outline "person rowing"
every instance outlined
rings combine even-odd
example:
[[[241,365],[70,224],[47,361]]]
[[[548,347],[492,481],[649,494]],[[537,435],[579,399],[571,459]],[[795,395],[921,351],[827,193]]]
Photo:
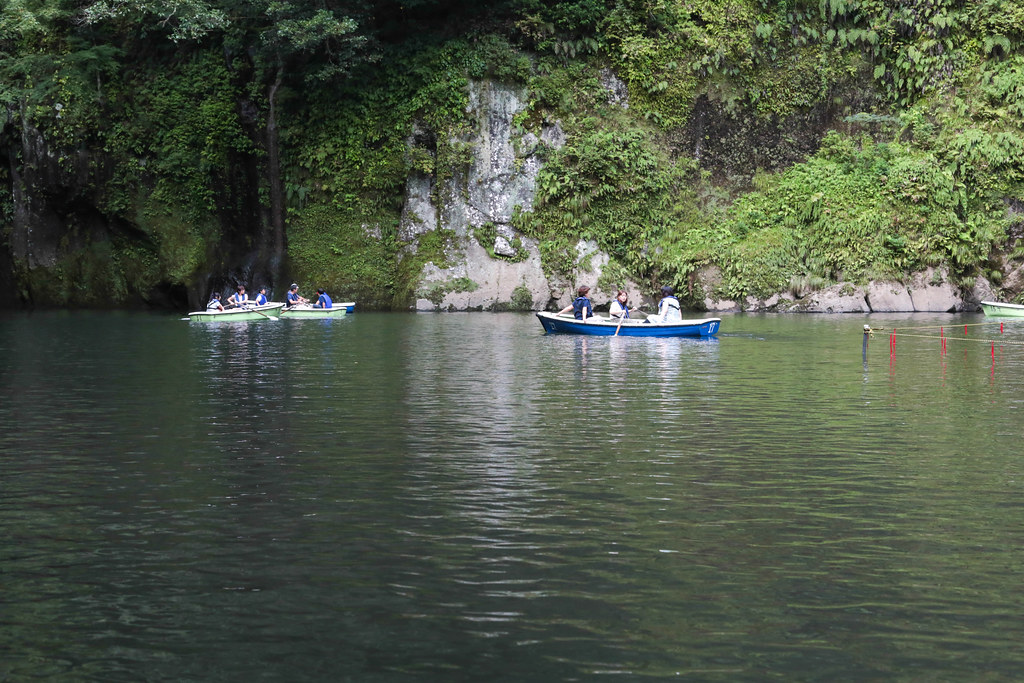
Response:
[[[228,300],[229,308],[234,307],[242,307],[251,304],[245,291],[245,287],[242,285],[238,285],[236,293],[231,296]]]
[[[629,319],[631,311],[636,311],[635,307],[629,307],[628,302],[628,294],[623,290],[618,290],[615,300],[612,301],[609,311],[609,317],[614,318]]]
[[[592,304],[588,296],[590,290],[589,286],[583,285],[578,288],[577,292],[578,296],[571,304],[567,306],[557,313],[557,315],[562,315],[567,313],[572,310],[575,318],[584,322],[589,318],[594,317]]]
[[[298,294],[299,285],[295,283],[290,285],[286,298],[287,307],[291,308],[292,307],[305,305],[309,303],[308,300]]]

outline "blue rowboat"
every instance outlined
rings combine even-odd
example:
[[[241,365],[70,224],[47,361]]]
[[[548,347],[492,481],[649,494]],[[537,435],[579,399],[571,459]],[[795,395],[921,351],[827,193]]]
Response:
[[[626,319],[620,326],[618,319],[594,317],[583,322],[572,317],[545,312],[537,312],[536,314],[546,332],[600,336],[615,336],[618,329],[618,336],[643,337],[696,337],[703,338],[715,336],[720,329],[721,318],[710,318],[661,323],[650,323],[637,319]]]
[[[188,320],[198,322],[227,322],[254,321],[279,318],[284,303],[269,303],[261,306],[244,306],[233,308],[228,308],[222,311],[218,310],[211,310],[197,311],[188,313]]]
[[[981,301],[981,306],[986,316],[997,317],[1016,317],[1020,318],[1024,317],[1024,305],[986,301]]]
[[[281,318],[294,319],[312,319],[339,318],[354,312],[355,306],[355,302],[345,302],[343,303],[335,303],[330,309],[318,308],[306,305],[293,306],[285,309],[281,314]]]

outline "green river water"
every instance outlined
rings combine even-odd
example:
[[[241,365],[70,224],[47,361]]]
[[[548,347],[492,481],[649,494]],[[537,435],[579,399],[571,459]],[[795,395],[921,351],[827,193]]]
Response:
[[[84,312],[1,315],[0,330],[0,681],[550,681],[674,679],[705,681],[1012,681],[1024,677],[1024,428],[1024,321],[999,326],[981,315],[723,316],[722,333],[714,341],[546,335],[533,314],[356,314],[343,319],[201,325],[167,315]],[[901,333],[891,354],[888,329],[926,327]],[[885,328],[863,345],[862,325]],[[943,354],[938,326],[950,337]]]

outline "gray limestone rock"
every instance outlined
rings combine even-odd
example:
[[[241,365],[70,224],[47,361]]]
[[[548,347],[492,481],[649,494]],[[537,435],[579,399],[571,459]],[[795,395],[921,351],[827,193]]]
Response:
[[[998,301],[999,297],[997,291],[987,279],[983,277],[978,277],[971,291],[965,295],[963,306],[963,311],[976,311],[980,310],[980,301]]]
[[[872,312],[909,312],[914,310],[913,303],[909,292],[905,286],[899,283],[883,281],[877,281],[869,284],[866,291],[867,301]]]
[[[908,288],[913,307],[911,310],[918,312],[953,312],[963,309],[963,302],[957,290],[949,281],[946,271],[929,268],[926,272],[915,274]]]
[[[814,292],[805,297],[798,306],[798,310],[806,312],[841,313],[866,313],[871,312],[864,289],[848,283],[840,283]]]
[[[502,235],[498,235],[495,240],[493,250],[495,254],[508,257],[513,257],[516,255],[516,251],[506,237]]]
[[[404,242],[411,242],[418,236],[437,229],[437,210],[431,197],[433,186],[433,178],[422,174],[414,174],[409,176],[406,182],[406,192],[399,224],[398,237]]]
[[[621,106],[624,110],[629,108],[629,94],[627,84],[619,78],[611,69],[605,68],[600,71],[598,78],[600,85],[608,91],[608,103]]]
[[[511,223],[515,210],[531,211],[543,148],[557,148],[565,143],[565,135],[557,121],[542,124],[539,135],[517,128],[512,121],[526,106],[526,90],[488,81],[471,82],[467,115],[472,123],[461,136],[444,144],[464,146],[472,151],[469,163],[463,168],[435,169],[435,175],[413,174],[408,178],[398,235],[414,253],[419,236],[440,229],[454,235],[454,243],[445,255],[446,268],[427,262],[420,275],[414,307],[418,310],[474,310],[499,308],[510,305],[522,307],[528,297],[535,309],[543,308],[575,289],[575,283],[553,283],[545,276],[536,242],[518,233]],[[581,267],[578,279],[594,286],[609,258],[592,247],[593,252],[580,256]],[[434,137],[419,128],[409,137],[410,154],[434,154],[423,146]],[[479,244],[479,235],[493,234],[493,242]]]

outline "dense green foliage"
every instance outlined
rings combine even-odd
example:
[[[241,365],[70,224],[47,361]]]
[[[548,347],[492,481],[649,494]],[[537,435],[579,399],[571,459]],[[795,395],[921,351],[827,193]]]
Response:
[[[1021,197],[1024,133],[1019,109],[1021,5],[1014,3],[898,3],[828,0],[821,2],[772,2],[618,3],[598,31],[611,62],[627,80],[631,96],[629,117],[607,111],[592,92],[555,88],[568,102],[550,96],[541,104],[561,113],[571,130],[567,146],[554,152],[539,181],[537,210],[522,221],[523,228],[543,240],[551,266],[572,271],[570,244],[579,237],[592,237],[634,275],[684,286],[696,302],[706,295],[725,298],[764,297],[789,289],[799,293],[834,282],[900,277],[929,266],[944,266],[954,278],[968,285],[979,275],[1000,281],[999,251],[1007,246],[1007,200]],[[751,116],[780,120],[806,107],[833,113],[835,124],[816,152],[802,163],[783,165],[753,149],[744,175],[716,178],[695,168],[686,148],[672,141],[680,126],[696,127],[691,117],[701,99],[717,103],[712,110],[742,126]],[[871,111],[860,111],[843,95],[849,82],[876,89]],[[690,275],[710,264],[721,270],[714,291],[692,291]]]
[[[162,287],[204,290],[212,282],[271,275],[281,267],[286,277],[379,307],[403,306],[415,296],[418,272],[428,260],[441,265],[456,246],[444,230],[405,244],[397,231],[407,178],[429,176],[435,189],[467,169],[474,152],[466,110],[469,82],[488,78],[524,87],[530,106],[515,119],[521,131],[537,134],[553,121],[565,132],[565,146],[546,149],[534,205],[521,207],[514,225],[539,244],[545,269],[570,280],[580,265],[576,244],[590,239],[611,256],[610,281],[632,278],[651,288],[673,283],[697,304],[707,295],[738,300],[791,290],[800,293],[836,282],[894,278],[935,265],[966,285],[981,276],[997,284],[1014,264],[1015,224],[1006,207],[1021,197],[1024,169],[1024,3],[1019,0],[690,0],[519,0],[489,4],[416,0],[402,6],[372,1],[307,3],[272,0],[103,0],[82,6],[62,0],[12,0],[0,8],[0,152],[0,217],[23,292],[51,304],[128,301]],[[69,217],[89,207],[90,219],[70,221],[53,259],[35,264],[14,230],[17,184],[62,189],[52,212]],[[629,88],[628,109],[608,98],[608,68]],[[287,239],[287,254],[274,254],[275,224]],[[494,239],[485,224],[476,236],[486,248]],[[47,151],[26,142],[37,134]]]

